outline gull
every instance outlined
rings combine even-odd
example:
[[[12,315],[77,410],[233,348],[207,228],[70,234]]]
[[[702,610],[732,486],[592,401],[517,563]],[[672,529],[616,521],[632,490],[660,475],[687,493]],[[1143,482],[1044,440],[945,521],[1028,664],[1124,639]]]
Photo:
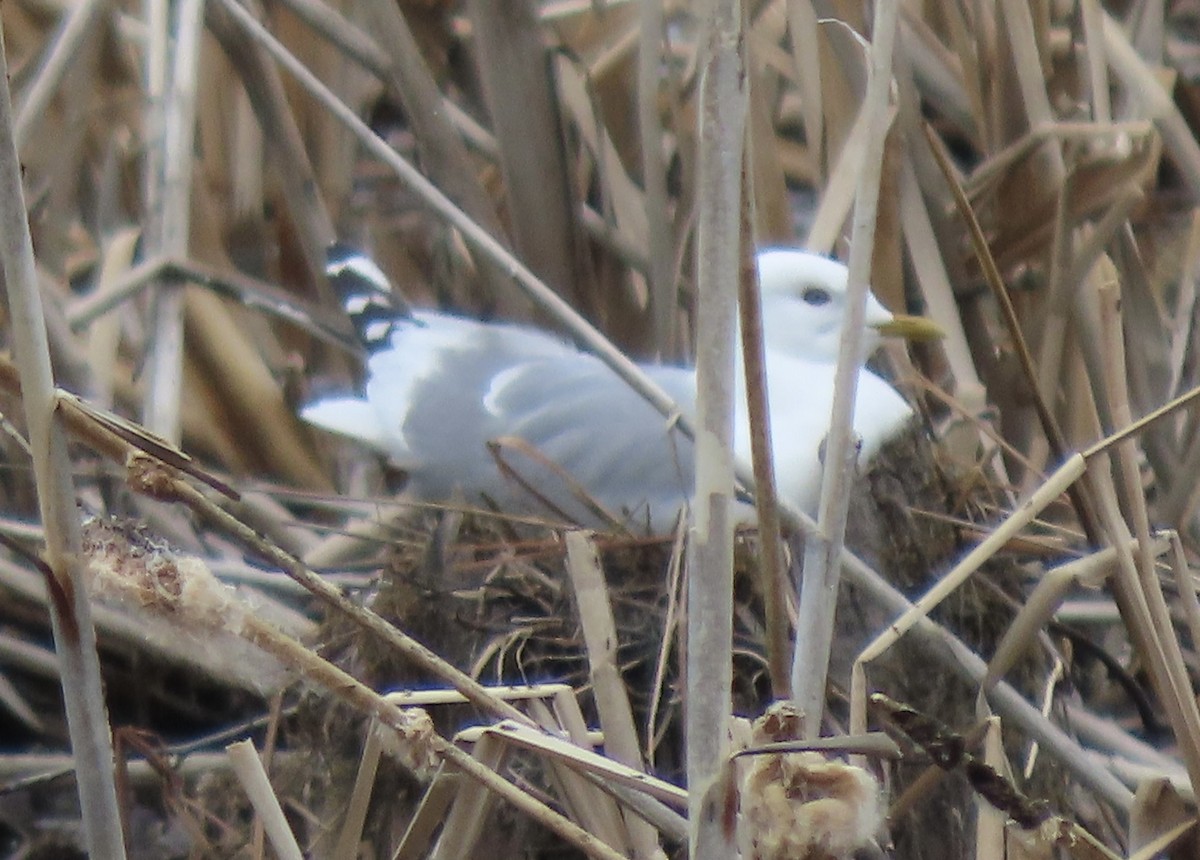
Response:
[[[407,493],[421,501],[487,503],[507,511],[541,515],[582,525],[662,533],[672,530],[693,494],[693,444],[601,360],[544,331],[523,325],[478,321],[431,310],[395,311],[389,280],[369,258],[345,245],[331,248],[327,272],[342,296],[367,353],[365,385],[361,394],[318,399],[300,410],[305,422],[373,448],[408,473]],[[822,474],[822,452],[832,408],[835,369],[846,314],[848,271],[836,260],[794,248],[768,248],[755,255],[761,291],[764,351],[774,466],[779,496],[810,514],[816,511]],[[897,390],[859,362],[854,424],[863,463],[908,424],[914,412]],[[862,361],[889,335],[925,340],[940,335],[935,325],[924,318],[894,315],[868,293]],[[641,368],[689,414],[695,407],[695,368],[645,363]],[[751,441],[739,342],[734,423],[734,456],[749,464]],[[753,507],[739,502],[738,521],[753,521]]]

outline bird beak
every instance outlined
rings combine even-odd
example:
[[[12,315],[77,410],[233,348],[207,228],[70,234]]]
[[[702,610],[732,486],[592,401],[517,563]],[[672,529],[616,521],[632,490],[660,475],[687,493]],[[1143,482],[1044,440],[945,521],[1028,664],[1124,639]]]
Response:
[[[900,314],[896,314],[891,320],[874,324],[874,328],[883,336],[900,337],[913,342],[926,342],[941,339],[945,337],[943,329],[930,319],[924,317]]]

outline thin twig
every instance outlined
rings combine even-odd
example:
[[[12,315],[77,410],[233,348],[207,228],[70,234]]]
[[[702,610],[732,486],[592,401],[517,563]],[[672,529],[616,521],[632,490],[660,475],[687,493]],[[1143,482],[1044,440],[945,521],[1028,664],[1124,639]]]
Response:
[[[785,699],[791,696],[791,665],[790,620],[788,616],[788,581],[780,528],[779,501],[774,477],[773,452],[763,330],[761,298],[753,257],[749,255],[743,262],[738,304],[741,339],[741,355],[745,376],[747,415],[750,430],[752,467],[755,479],[755,506],[759,531],[758,552],[760,585],[763,597],[768,663],[773,699]],[[743,214],[743,230],[752,222],[747,212]],[[748,238],[743,236],[745,254],[749,254]]]

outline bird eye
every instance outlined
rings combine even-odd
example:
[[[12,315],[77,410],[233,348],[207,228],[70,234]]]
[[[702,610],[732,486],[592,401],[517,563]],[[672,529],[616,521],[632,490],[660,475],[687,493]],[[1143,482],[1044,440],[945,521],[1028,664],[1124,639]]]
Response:
[[[830,293],[826,290],[819,287],[811,286],[804,289],[801,295],[802,300],[809,305],[816,307],[822,306],[827,304],[832,300]]]

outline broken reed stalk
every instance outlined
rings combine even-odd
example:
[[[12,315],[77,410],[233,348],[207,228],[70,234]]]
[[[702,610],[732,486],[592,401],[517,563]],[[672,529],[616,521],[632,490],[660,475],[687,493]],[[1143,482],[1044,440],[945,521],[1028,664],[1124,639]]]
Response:
[[[564,538],[567,553],[566,570],[570,578],[583,635],[594,699],[607,755],[619,763],[644,772],[645,766],[641,758],[635,720],[627,689],[621,675],[618,650],[620,643],[604,572],[596,545],[591,532],[569,531]],[[628,821],[628,830],[640,856],[651,857],[658,849],[657,834],[642,820],[636,817]]]
[[[333,857],[353,857],[362,838],[370,803],[370,799],[384,747],[382,731],[373,720],[367,731],[356,779],[347,804],[333,852]],[[441,773],[434,776],[427,791],[432,791]]]
[[[827,437],[818,520],[819,533],[806,538],[792,668],[792,699],[804,716],[803,737],[816,738],[820,733],[825,701],[826,684],[842,568],[840,564],[849,509],[851,480],[858,455],[853,423],[858,375],[865,358],[863,347],[866,306],[884,154],[892,113],[888,110],[892,79],[892,61],[898,17],[897,4],[878,2],[871,30],[870,73],[861,109],[869,122],[866,148],[855,194],[845,320],[838,354],[830,430]]]
[[[732,714],[733,514],[734,464],[733,439],[736,309],[737,286],[742,272],[742,185],[748,99],[742,12],[739,0],[716,0],[706,12],[699,51],[699,95],[697,177],[697,325],[695,493],[688,559],[685,737],[689,810],[689,856],[695,860],[721,860],[734,854],[734,834],[725,820],[734,787],[728,779],[728,724]]]
[[[11,334],[23,392],[22,400],[29,437],[39,506],[46,537],[47,587],[55,646],[58,657],[71,746],[77,765],[77,782],[87,849],[91,857],[124,858],[125,850],[114,779],[112,744],[101,684],[100,670],[85,578],[80,563],[80,530],[65,434],[55,419],[55,389],[21,178],[22,170],[14,142],[7,60],[0,37],[0,249],[11,320]]]
[[[303,854],[288,824],[278,798],[271,786],[266,770],[253,743],[249,740],[242,740],[226,746],[226,753],[233,769],[257,814],[276,854],[280,860],[302,860]]]

